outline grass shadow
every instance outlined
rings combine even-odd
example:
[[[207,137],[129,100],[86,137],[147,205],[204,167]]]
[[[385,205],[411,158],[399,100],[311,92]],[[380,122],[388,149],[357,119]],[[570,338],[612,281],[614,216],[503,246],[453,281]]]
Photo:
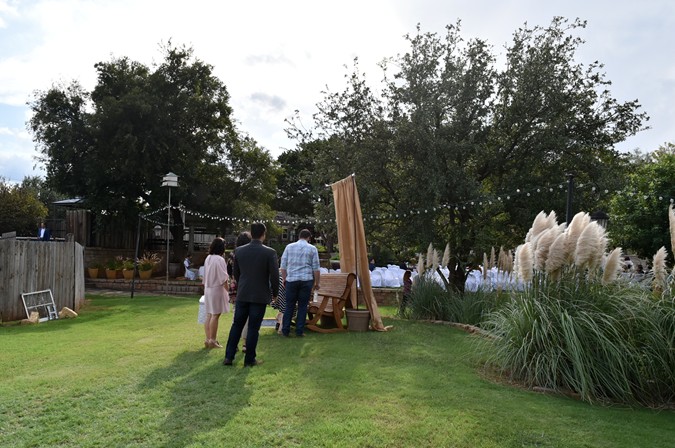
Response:
[[[198,440],[200,435],[205,435],[221,428],[242,409],[249,406],[250,391],[245,387],[246,379],[250,371],[239,366],[225,367],[219,362],[215,364],[208,350],[184,351],[176,356],[170,364],[154,370],[138,385],[139,391],[164,401],[163,408],[170,410],[157,429],[163,434],[162,438],[166,442],[161,446],[187,446]]]

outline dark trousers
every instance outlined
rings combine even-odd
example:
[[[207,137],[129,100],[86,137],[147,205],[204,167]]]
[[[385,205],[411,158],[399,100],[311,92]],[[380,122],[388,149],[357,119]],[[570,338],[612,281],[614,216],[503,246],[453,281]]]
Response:
[[[244,364],[253,364],[256,360],[256,349],[258,341],[260,327],[266,311],[267,304],[261,303],[242,302],[236,301],[234,315],[227,343],[225,358],[230,360],[234,360],[238,345],[244,326],[248,319],[248,332],[246,340],[246,351],[244,359]]]
[[[282,325],[282,333],[287,336],[290,332],[291,322],[297,302],[296,334],[300,335],[304,334],[304,330],[307,314],[309,300],[314,282],[312,279],[308,281],[300,281],[286,282],[285,290],[286,294],[286,307],[283,318]]]

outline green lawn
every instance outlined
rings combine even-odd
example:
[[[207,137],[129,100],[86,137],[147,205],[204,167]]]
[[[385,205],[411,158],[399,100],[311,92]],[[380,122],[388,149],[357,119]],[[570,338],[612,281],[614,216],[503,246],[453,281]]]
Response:
[[[385,318],[385,324],[395,327],[388,333],[309,334],[304,338],[281,338],[271,329],[262,329],[258,352],[265,365],[244,370],[242,357],[237,357],[234,368],[221,366],[224,350],[203,350],[203,328],[197,324],[197,298],[89,296],[91,300],[76,319],[43,323],[36,326],[0,326],[0,447],[32,447],[53,446],[76,447],[100,446],[195,447],[241,446],[359,447],[673,447],[675,443],[675,412],[593,406],[564,397],[548,396],[495,383],[482,376],[476,337],[446,326]],[[221,319],[220,342],[225,344],[232,314]],[[393,309],[382,309],[384,316],[393,315]]]

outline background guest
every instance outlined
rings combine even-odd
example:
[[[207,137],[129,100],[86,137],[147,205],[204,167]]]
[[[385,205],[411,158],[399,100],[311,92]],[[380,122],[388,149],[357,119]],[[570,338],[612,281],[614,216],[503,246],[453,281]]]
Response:
[[[41,222],[39,227],[38,234],[38,239],[41,241],[50,241],[51,237],[51,234],[50,229],[46,226],[44,222]]]
[[[204,344],[206,348],[222,348],[217,339],[217,334],[220,315],[224,312],[229,312],[229,307],[228,284],[229,278],[226,263],[222,255],[225,250],[225,241],[221,238],[215,238],[210,246],[209,253],[204,264],[205,269],[204,280],[204,286],[205,306],[207,314],[205,325],[205,329],[206,339]]]

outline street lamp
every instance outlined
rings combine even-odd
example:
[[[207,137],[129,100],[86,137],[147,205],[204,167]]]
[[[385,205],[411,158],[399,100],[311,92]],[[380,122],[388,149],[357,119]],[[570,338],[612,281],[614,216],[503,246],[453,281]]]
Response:
[[[610,218],[608,214],[601,210],[596,211],[590,215],[591,220],[596,222],[605,229],[607,229],[608,222]]]
[[[170,253],[169,240],[170,231],[171,213],[171,187],[178,187],[178,176],[172,172],[168,172],[162,179],[161,187],[169,187],[168,200],[167,223],[166,250],[166,292],[168,295],[169,269],[169,257]]]

